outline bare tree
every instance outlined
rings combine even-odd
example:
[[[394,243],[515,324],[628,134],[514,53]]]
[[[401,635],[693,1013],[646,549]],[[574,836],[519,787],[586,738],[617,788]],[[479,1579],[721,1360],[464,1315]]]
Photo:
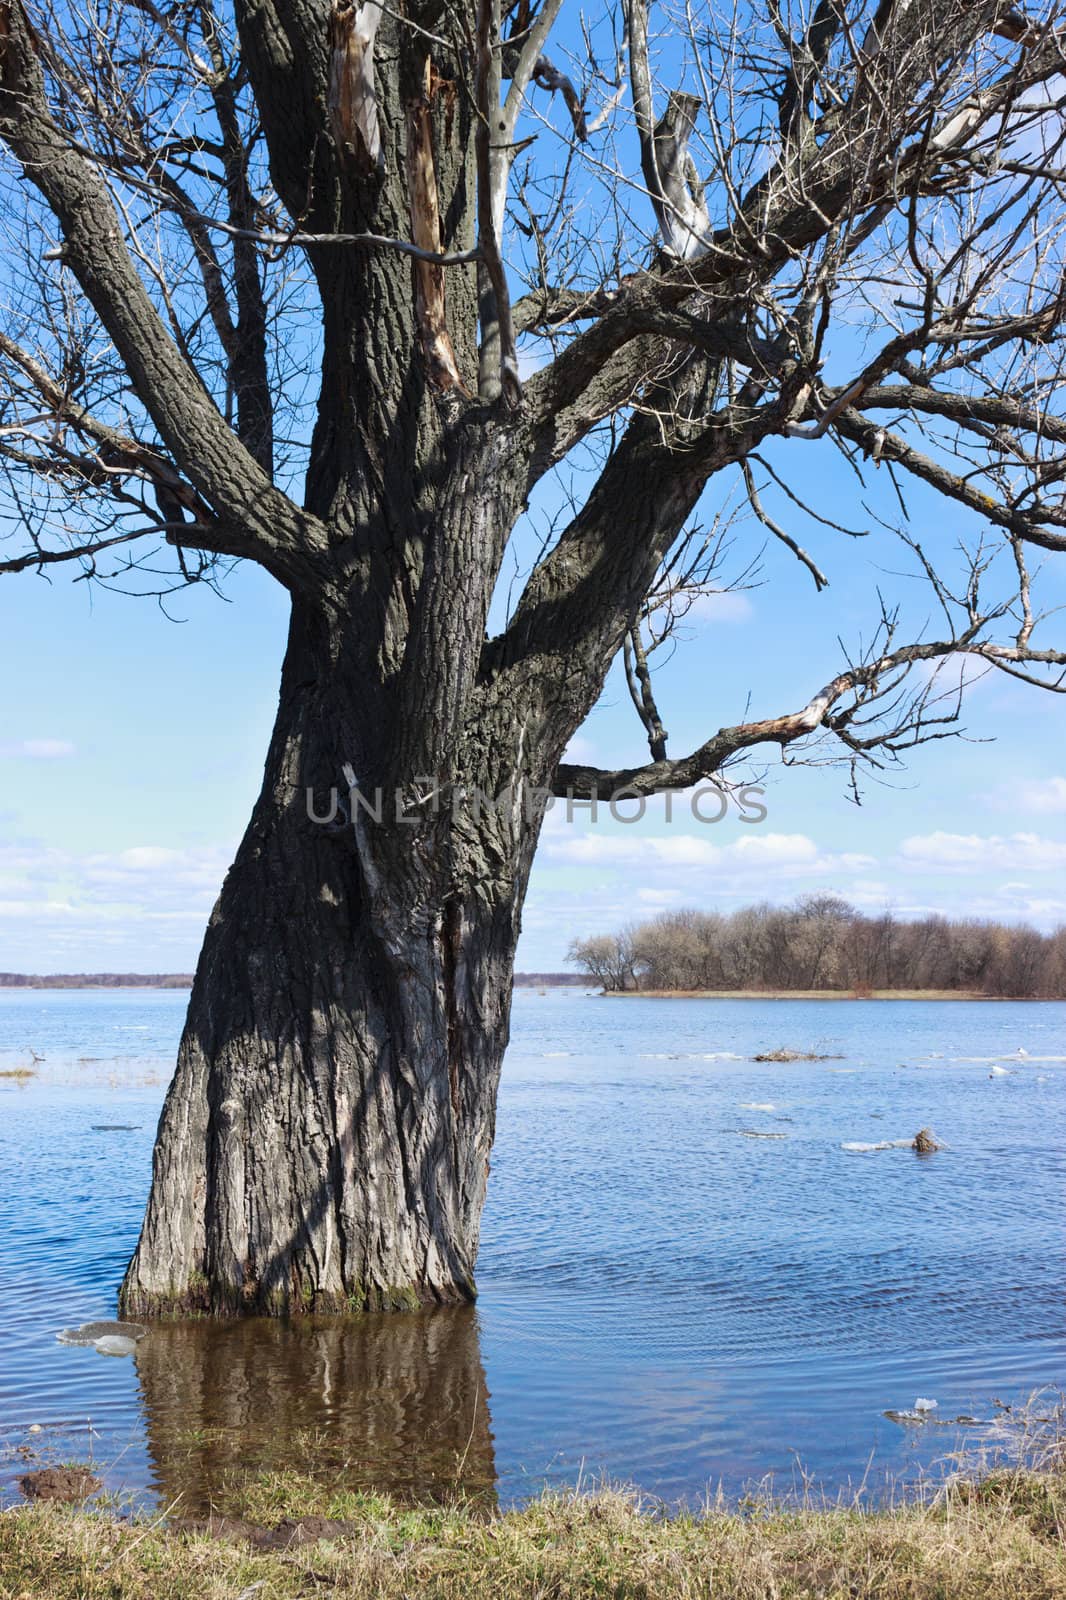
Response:
[[[628,935],[624,929],[620,934],[595,936],[571,942],[567,958],[610,992],[621,992],[634,987],[634,955]]]
[[[157,1142],[151,1200],[122,1298],[129,1313],[333,1310],[472,1297],[515,942],[546,789],[585,797],[683,787],[759,750],[883,765],[953,730],[959,709],[933,668],[958,657],[1058,690],[1066,663],[1035,598],[1033,559],[1064,550],[1062,6],[1022,15],[1001,0],[767,0],[733,7],[666,0],[652,28],[644,0],[579,25],[555,0],[397,0],[106,0],[7,0],[0,33],[0,136],[8,159],[0,453],[7,475],[8,572],[72,562],[97,580],[151,592],[221,577],[232,559],[256,560],[290,591],[291,631],[261,796],[211,919]],[[824,590],[834,541],[874,530],[923,578],[934,624],[888,596],[826,683],[795,693],[803,663],[784,663],[785,708],[720,727],[693,753],[671,757],[648,666],[648,633],[675,573],[701,579],[698,507],[711,482],[719,511],[742,500],[758,538],[782,543]],[[651,761],[608,771],[561,761],[626,642]],[[854,477],[858,528],[801,505],[789,471],[798,454],[836,452]],[[938,495],[953,529],[907,520],[914,485]],[[519,572],[526,581],[500,621],[489,607]],[[539,517],[546,542],[524,561]]]
[[[1062,998],[1066,992],[1063,960],[1064,929],[1044,936],[1030,926],[935,917],[913,922],[895,922],[886,914],[868,919],[836,896],[806,896],[790,906],[757,905],[725,915],[687,909],[664,913],[617,936],[605,935],[572,942],[568,959],[611,989],[635,988],[641,991],[719,989],[871,992],[874,988],[942,990],[999,996]],[[622,981],[614,981],[621,951],[627,952]]]

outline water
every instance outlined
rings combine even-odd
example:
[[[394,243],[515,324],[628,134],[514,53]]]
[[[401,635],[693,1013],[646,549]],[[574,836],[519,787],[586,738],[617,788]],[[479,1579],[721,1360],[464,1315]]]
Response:
[[[114,1292],[136,1237],[149,1176],[152,1138],[187,998],[179,992],[0,992],[0,1073],[45,1055],[34,1080],[0,1079],[0,1491],[9,1494],[31,1448],[45,1459],[94,1458],[111,1486],[141,1498],[202,1509],[240,1471],[289,1464],[354,1484],[418,1496],[494,1490],[506,1504],[549,1484],[627,1479],[670,1502],[770,1482],[786,1491],[807,1477],[828,1492],[927,1472],[958,1446],[994,1440],[997,1407],[1066,1378],[1061,1211],[1066,1090],[1066,1004],[607,1000],[572,992],[517,992],[484,1225],[477,1310],[330,1323],[157,1326],[125,1360],[55,1342],[58,1329],[114,1315]],[[938,1417],[976,1416],[980,1425],[901,1427],[881,1414],[935,1397]],[[840,1148],[908,1137],[930,1124],[948,1147],[926,1158],[901,1148],[862,1153]],[[816,1063],[755,1064],[750,1056],[783,1045],[840,1058]]]

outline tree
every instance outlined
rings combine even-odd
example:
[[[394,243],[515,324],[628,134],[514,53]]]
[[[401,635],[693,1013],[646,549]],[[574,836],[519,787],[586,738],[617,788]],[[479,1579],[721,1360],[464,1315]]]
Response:
[[[709,970],[719,920],[694,911],[664,912],[630,933],[629,940],[641,988],[650,989],[680,989],[693,990],[713,986]]]
[[[628,934],[624,931],[617,935],[594,936],[572,942],[567,957],[609,992],[621,992],[634,987],[633,952]]]
[[[74,561],[92,578],[150,591],[221,578],[232,559],[258,561],[292,596],[289,641],[261,795],[211,918],[159,1132],[147,1218],[121,1296],[127,1313],[335,1310],[470,1298],[522,901],[542,819],[541,791],[587,798],[684,788],[767,746],[787,756],[891,764],[911,745],[952,732],[959,709],[932,668],[958,658],[1061,690],[1066,652],[1051,645],[1033,593],[1030,554],[1066,548],[1059,360],[1062,326],[1062,9],[1025,17],[1008,4],[842,0],[659,9],[653,34],[644,0],[581,27],[553,0],[447,6],[436,0],[112,0],[5,0],[0,33],[0,136],[9,160],[1,450],[9,485],[10,572]],[[931,596],[935,627],[886,599],[831,679],[781,713],[722,727],[688,756],[669,757],[648,659],[696,594],[717,586],[723,519],[697,520],[707,485],[723,509],[735,483],[751,516],[824,586],[788,476],[797,453],[836,451],[854,468],[858,518],[901,546]],[[561,759],[623,650],[652,760],[612,772]],[[515,604],[490,625],[490,605],[524,555],[538,509],[552,520]],[[911,484],[937,493],[955,521],[949,536],[907,520]]]
[[[805,990],[940,989],[1000,996],[1057,998],[1063,996],[1063,929],[1044,936],[1029,925],[936,918],[896,923],[888,913],[869,919],[838,897],[809,895],[786,907],[758,905],[721,916],[684,908],[627,928],[621,936],[602,935],[572,943],[568,958],[610,989],[635,988],[640,991],[708,989],[740,986],[752,990]]]

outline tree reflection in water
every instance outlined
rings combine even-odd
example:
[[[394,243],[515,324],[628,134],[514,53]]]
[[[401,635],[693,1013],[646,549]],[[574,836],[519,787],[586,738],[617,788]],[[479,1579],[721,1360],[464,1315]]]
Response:
[[[446,1499],[458,1493],[494,1499],[495,1467],[486,1382],[480,1356],[476,1311],[470,1306],[391,1316],[370,1314],[344,1319],[198,1321],[154,1325],[136,1355],[155,1488],[166,1505],[180,1495],[183,1512],[223,1509],[245,1474],[288,1469],[310,1474],[336,1487],[388,1492],[406,1499]]]

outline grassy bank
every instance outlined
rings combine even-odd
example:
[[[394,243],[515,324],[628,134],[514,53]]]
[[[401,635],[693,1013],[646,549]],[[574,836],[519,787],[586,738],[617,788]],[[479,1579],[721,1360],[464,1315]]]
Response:
[[[65,1508],[27,1505],[0,1515],[0,1598],[6,1600],[200,1600],[295,1600],[313,1596],[373,1600],[567,1600],[589,1596],[624,1600],[800,1600],[804,1598],[901,1600],[1058,1600],[1066,1595],[1066,1474],[1011,1471],[949,1488],[928,1502],[881,1511],[750,1508],[667,1520],[620,1492],[542,1499],[523,1510],[496,1516],[474,1506],[412,1511],[380,1499],[329,1492],[296,1475],[262,1479],[245,1489],[239,1509],[248,1522],[216,1528],[215,1535],[170,1529],[160,1522],[125,1523]],[[254,1549],[273,1528],[275,1542],[308,1538],[285,1549]],[[333,1526],[298,1521],[309,1516],[337,1519]]]
[[[856,1000],[901,1001],[968,1001],[1001,1002],[1009,999],[1033,1001],[1036,997],[1009,997],[970,991],[939,989],[879,989],[858,991],[837,989],[808,989],[690,990],[640,989],[619,991],[604,991],[600,997],[614,999],[672,999],[852,1001]]]

